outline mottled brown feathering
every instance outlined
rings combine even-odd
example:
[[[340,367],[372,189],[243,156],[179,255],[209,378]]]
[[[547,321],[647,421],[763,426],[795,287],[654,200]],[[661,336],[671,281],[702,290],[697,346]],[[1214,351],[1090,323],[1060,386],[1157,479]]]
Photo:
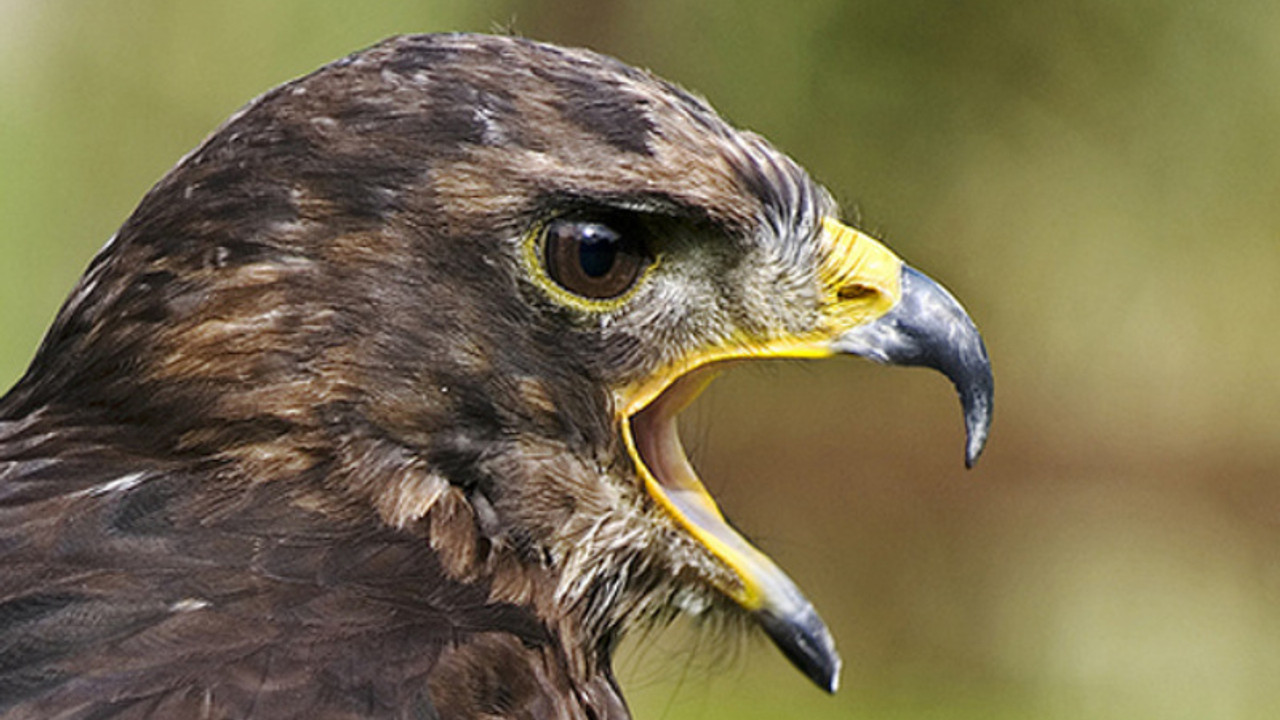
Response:
[[[26,374],[0,402],[0,713],[5,720],[64,719],[626,718],[609,658],[626,630],[682,612],[732,619],[753,616],[795,663],[833,691],[840,661],[813,608],[768,560],[742,550],[780,604],[760,601],[743,569],[714,549],[644,478],[622,397],[658,377],[671,382],[716,348],[737,348],[738,357],[831,327],[831,307],[860,302],[870,287],[821,268],[850,266],[829,241],[832,200],[800,168],[756,136],[729,127],[701,100],[651,75],[599,55],[508,37],[437,35],[394,38],[269,91],[231,118],[157,184],[93,261],[61,310]],[[608,267],[638,268],[624,292],[597,296],[553,277],[551,226],[579,245],[568,256],[588,285]],[[680,470],[683,455],[666,434],[659,470]],[[736,537],[710,504],[710,533]],[[676,492],[696,480],[659,478]]]
[[[0,715],[6,718],[87,718],[626,717],[608,657],[625,627],[698,603],[729,607],[703,580],[726,571],[651,505],[619,443],[609,387],[653,371],[732,308],[659,305],[606,326],[550,299],[522,274],[518,241],[545,219],[577,210],[645,213],[710,238],[729,256],[768,225],[811,228],[827,199],[795,166],[755,137],[726,126],[702,101],[665,82],[601,56],[510,38],[451,35],[394,38],[266,93],[229,120],[155,186],[93,262],[61,311],[28,372],[0,404],[0,658]]]

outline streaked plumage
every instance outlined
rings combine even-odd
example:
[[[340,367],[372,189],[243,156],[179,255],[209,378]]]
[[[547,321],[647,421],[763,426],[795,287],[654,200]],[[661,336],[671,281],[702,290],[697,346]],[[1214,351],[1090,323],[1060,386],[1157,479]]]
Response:
[[[599,55],[510,38],[448,35],[395,38],[270,91],[229,120],[151,190],[73,290],[26,375],[0,402],[0,718],[619,718],[627,713],[610,668],[610,654],[627,628],[684,611],[754,617],[804,671],[832,690],[839,665],[822,622],[784,574],[728,528],[688,467],[671,430],[674,416],[725,362],[756,356],[814,357],[845,352],[941,368],[962,390],[976,458],[990,418],[990,377],[980,339],[952,299],[869,239],[837,224],[830,196],[759,137],[730,128],[702,102],[672,85]]]

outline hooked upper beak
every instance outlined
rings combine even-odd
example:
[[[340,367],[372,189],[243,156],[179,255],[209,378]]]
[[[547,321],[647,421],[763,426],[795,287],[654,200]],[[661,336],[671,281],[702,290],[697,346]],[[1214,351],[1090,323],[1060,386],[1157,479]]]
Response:
[[[991,422],[994,384],[990,363],[984,343],[975,325],[959,303],[946,289],[916,269],[902,264],[900,280],[900,298],[890,311],[872,322],[852,328],[839,336],[832,345],[837,351],[863,357],[882,364],[929,367],[941,372],[952,381],[960,396],[967,434],[965,458],[967,468],[973,466],[984,448]]]

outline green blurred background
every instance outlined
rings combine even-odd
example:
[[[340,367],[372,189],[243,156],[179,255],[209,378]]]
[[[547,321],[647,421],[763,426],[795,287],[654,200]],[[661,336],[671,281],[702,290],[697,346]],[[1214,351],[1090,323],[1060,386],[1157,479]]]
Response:
[[[998,402],[992,442],[978,470],[962,471],[960,412],[945,379],[925,372],[882,369],[854,361],[745,368],[720,381],[683,419],[696,464],[732,516],[806,588],[831,625],[846,658],[843,690],[831,698],[810,687],[762,640],[739,642],[681,627],[629,644],[618,665],[639,718],[1270,718],[1280,711],[1280,330],[1280,3],[1081,0],[1057,3],[934,0],[446,2],[231,2],[0,0],[0,385],[17,379],[75,277],[153,182],[230,112],[265,89],[392,33],[450,30],[509,31],[611,53],[703,93],[733,122],[765,134],[834,190],[850,216],[958,293],[983,329],[996,367]]]

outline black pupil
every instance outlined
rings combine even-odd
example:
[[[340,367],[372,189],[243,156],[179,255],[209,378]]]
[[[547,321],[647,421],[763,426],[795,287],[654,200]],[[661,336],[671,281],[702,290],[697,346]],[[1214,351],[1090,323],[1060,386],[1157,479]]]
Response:
[[[617,234],[607,227],[599,224],[589,223],[578,227],[579,251],[579,260],[583,273],[590,277],[597,278],[605,276],[614,266],[618,252]]]

